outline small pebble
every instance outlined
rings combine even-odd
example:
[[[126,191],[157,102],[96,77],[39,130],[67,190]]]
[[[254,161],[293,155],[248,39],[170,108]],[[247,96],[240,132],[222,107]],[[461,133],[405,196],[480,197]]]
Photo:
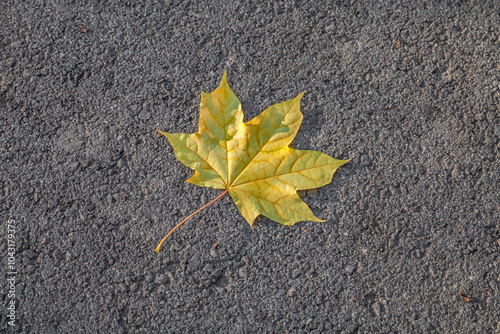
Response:
[[[168,281],[168,279],[166,275],[162,274],[158,275],[160,276],[157,276],[154,282],[156,283],[154,284],[162,285],[166,284]]]
[[[151,113],[147,111],[143,111],[138,115],[139,119],[143,120],[147,120],[151,117]]]
[[[377,302],[372,305],[372,307],[373,311],[377,317],[380,316],[381,310],[380,304]]]
[[[354,272],[355,268],[355,267],[351,265],[347,265],[344,270],[345,270],[346,273],[351,274]]]

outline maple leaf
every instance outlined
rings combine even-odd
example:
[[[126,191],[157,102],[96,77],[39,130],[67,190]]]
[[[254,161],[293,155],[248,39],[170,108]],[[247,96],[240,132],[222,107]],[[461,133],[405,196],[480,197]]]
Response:
[[[192,134],[159,132],[169,140],[174,149],[176,158],[196,173],[186,181],[199,186],[220,189],[226,189],[224,193],[177,225],[160,243],[156,249],[157,253],[162,243],[175,229],[192,216],[217,200],[228,192],[233,199],[243,217],[251,226],[259,213],[281,224],[292,225],[300,221],[313,221],[322,222],[298,196],[296,191],[316,188],[330,183],[335,171],[349,160],[336,160],[318,151],[292,149],[288,146],[295,137],[302,122],[303,116],[300,110],[300,103],[303,93],[292,99],[269,107],[251,121],[244,123],[241,103],[229,87],[225,72],[218,88],[209,94],[202,91],[198,132]]]

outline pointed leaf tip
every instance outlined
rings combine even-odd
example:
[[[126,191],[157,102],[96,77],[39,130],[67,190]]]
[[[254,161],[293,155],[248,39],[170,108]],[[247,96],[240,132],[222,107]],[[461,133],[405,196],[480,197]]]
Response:
[[[345,160],[340,160],[342,163],[339,167],[351,161],[352,159],[353,158]]]
[[[161,131],[162,130],[157,129],[158,132],[162,135],[166,137],[168,137],[169,133]]]
[[[228,85],[227,78],[227,70],[225,70],[223,76],[221,80],[220,86],[223,86]]]

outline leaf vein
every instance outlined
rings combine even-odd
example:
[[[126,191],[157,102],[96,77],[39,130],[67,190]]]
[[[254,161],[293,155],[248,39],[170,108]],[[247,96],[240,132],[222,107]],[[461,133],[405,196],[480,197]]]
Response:
[[[237,187],[250,183],[255,182],[266,179],[276,177],[283,176],[283,175],[296,173],[298,172],[289,172],[291,173],[287,173],[279,174],[264,178],[252,180],[242,183],[235,185],[232,187]],[[318,166],[316,166],[301,170],[302,171],[315,169],[317,168],[321,168],[329,166],[336,165],[336,163],[331,163],[333,164],[329,164]],[[284,181],[282,180],[280,179],[280,181]]]

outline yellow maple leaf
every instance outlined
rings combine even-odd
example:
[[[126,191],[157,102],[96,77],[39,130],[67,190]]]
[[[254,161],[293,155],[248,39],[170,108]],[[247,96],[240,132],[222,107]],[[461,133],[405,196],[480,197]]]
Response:
[[[302,190],[316,188],[330,183],[335,171],[349,160],[340,160],[334,159],[320,152],[308,150],[296,150],[288,147],[296,135],[302,122],[303,116],[300,110],[300,103],[303,93],[292,99],[272,106],[247,123],[243,122],[243,113],[240,102],[228,85],[225,72],[218,88],[210,94],[202,92],[198,132],[192,134],[159,132],[168,138],[175,151],[176,158],[195,171],[194,175],[186,181],[199,186],[221,189],[226,189],[224,193],[177,225],[160,243],[156,250],[158,252],[164,240],[187,219],[229,192],[245,220],[252,226],[259,213],[281,224],[292,225],[299,221],[323,221],[315,216],[310,209],[297,195],[297,190]]]

